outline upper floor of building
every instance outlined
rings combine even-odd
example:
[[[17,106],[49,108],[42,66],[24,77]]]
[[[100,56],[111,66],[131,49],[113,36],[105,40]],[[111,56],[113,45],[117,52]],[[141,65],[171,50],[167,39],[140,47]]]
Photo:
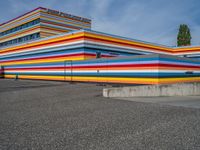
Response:
[[[0,46],[7,46],[13,44],[24,42],[35,39],[47,37],[63,33],[65,33],[77,30],[84,29],[91,29],[91,20],[89,19],[73,15],[54,10],[41,7],[39,7],[35,9],[20,16],[1,24],[0,27]]]

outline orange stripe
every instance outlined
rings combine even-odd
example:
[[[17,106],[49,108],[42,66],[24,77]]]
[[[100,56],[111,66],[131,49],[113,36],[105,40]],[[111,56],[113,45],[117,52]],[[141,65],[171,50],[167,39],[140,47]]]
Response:
[[[30,33],[31,31],[37,30],[37,29],[40,29],[40,26],[36,26],[36,27],[31,28],[15,34],[13,34],[3,38],[4,38],[0,39],[3,43],[4,41],[8,41],[8,38],[10,41],[11,39],[15,39],[18,36],[18,37],[23,37],[23,36],[26,36],[26,33]],[[12,38],[9,37],[12,37]],[[27,34],[28,35],[28,34]],[[20,35],[20,36],[19,35]],[[10,38],[10,39],[9,38]],[[6,39],[6,40],[5,40]],[[3,41],[4,40],[4,41]]]
[[[24,18],[28,18],[29,16],[32,16],[35,15],[35,14],[40,13],[41,10],[38,11],[37,9],[36,12],[31,12],[30,14],[28,14],[20,18],[18,18],[19,19],[14,20],[1,26],[8,26],[9,24],[13,24],[14,22],[18,22],[24,19]],[[23,24],[26,23],[26,22],[24,22],[13,27],[11,27],[13,28]],[[37,18],[39,18],[38,16],[37,18],[33,18],[32,20],[38,19]],[[4,30],[0,32],[6,31],[9,30],[9,29]],[[31,20],[28,21],[27,22],[30,22]],[[0,27],[3,28],[3,27]],[[11,29],[11,28],[10,29]]]
[[[59,43],[67,42],[68,39],[70,41],[68,42],[75,41],[74,38],[78,38],[77,37],[82,40],[84,39],[82,31],[81,33],[75,33],[72,35],[60,37],[56,38],[43,41],[39,41],[38,43],[38,41],[31,43],[27,43],[20,46],[10,47],[12,48],[7,48],[3,50],[0,51],[0,54],[6,53],[7,52],[22,51],[28,48],[30,48],[28,49],[35,47],[33,48],[43,47],[41,46],[46,46],[55,45],[56,42]],[[62,42],[59,42],[60,41]]]

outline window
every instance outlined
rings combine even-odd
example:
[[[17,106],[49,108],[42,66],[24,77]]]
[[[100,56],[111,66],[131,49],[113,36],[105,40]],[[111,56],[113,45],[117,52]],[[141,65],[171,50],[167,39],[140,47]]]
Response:
[[[36,36],[36,38],[39,38],[40,37],[40,33],[37,33]]]
[[[34,25],[40,23],[40,19],[35,19],[37,20],[34,20],[30,22],[24,24],[11,29],[0,33],[0,36],[4,36],[4,35],[12,33],[20,30]]]
[[[40,33],[36,33],[22,37],[18,38],[19,39],[14,39],[6,42],[0,43],[0,47],[3,46],[11,45],[14,44],[24,42],[35,39],[40,38]]]
[[[30,35],[30,39],[33,39],[33,35]]]
[[[97,60],[99,58],[101,58],[101,52],[96,52],[96,56]]]

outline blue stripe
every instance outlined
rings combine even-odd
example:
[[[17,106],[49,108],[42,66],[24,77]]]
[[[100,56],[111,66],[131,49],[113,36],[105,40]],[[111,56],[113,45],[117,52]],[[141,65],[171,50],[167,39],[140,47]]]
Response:
[[[189,74],[181,73],[144,73],[146,72],[142,73],[77,73],[71,72],[73,73],[67,73],[69,72],[65,73],[64,71],[61,73],[56,73],[58,72],[50,73],[43,73],[37,72],[39,73],[33,72],[22,73],[20,72],[15,72],[11,73],[7,72],[4,74],[9,75],[15,75],[13,74],[22,75],[43,75],[62,76],[66,75],[67,76],[89,76],[104,77],[102,76],[109,77],[195,77],[200,76],[200,73]]]

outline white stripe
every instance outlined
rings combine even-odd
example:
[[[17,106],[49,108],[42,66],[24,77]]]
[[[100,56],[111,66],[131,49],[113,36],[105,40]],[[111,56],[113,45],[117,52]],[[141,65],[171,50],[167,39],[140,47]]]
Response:
[[[48,70],[44,71],[44,70],[39,71],[33,70],[24,70],[26,71],[19,70],[15,71],[9,70],[10,71],[5,71],[5,73],[12,73],[16,72],[23,73],[31,73],[29,72],[38,73],[65,73],[63,72],[68,73],[72,73],[70,72],[77,73],[98,73],[96,72],[101,73],[185,73],[187,72],[200,73],[200,71],[196,71],[188,70],[188,71],[182,70],[179,71],[175,70],[82,70],[78,71],[67,69],[69,70],[53,70],[55,71]]]

